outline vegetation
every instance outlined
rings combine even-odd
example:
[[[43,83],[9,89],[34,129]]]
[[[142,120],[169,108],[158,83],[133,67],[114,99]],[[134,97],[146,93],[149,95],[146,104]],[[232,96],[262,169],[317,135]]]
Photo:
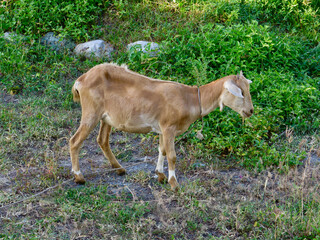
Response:
[[[109,192],[107,185],[94,184],[80,188],[60,188],[44,198],[37,218],[33,222],[31,210],[21,222],[21,217],[0,218],[0,237],[7,239],[16,238],[24,231],[22,238],[39,238],[39,231],[47,238],[61,238],[80,237],[87,230],[95,238],[115,236],[119,238],[147,238],[153,235],[163,238],[181,239],[188,238],[229,238],[320,239],[319,184],[319,173],[305,171],[303,181],[297,176],[292,175],[313,151],[319,149],[320,103],[320,34],[319,1],[293,0],[288,1],[280,0],[226,0],[126,1],[108,1],[86,0],[67,1],[49,0],[8,0],[0,1],[0,130],[0,177],[12,175],[12,169],[16,169],[14,176],[17,183],[10,192],[0,190],[0,203],[4,205],[62,182],[70,175],[58,161],[68,158],[67,139],[75,132],[80,116],[79,106],[73,103],[70,89],[75,79],[90,68],[106,60],[89,60],[78,58],[66,50],[58,52],[40,44],[40,39],[45,33],[52,31],[78,43],[99,38],[106,40],[118,48],[112,60],[120,64],[125,63],[133,70],[151,77],[193,85],[201,85],[224,76],[238,73],[241,69],[247,78],[252,80],[251,92],[256,114],[243,122],[238,114],[228,109],[220,113],[218,109],[205,117],[203,130],[204,140],[197,139],[196,132],[202,125],[198,123],[182,143],[179,150],[189,163],[181,159],[180,168],[189,174],[199,172],[198,181],[194,179],[185,182],[177,195],[158,185],[147,175],[142,172],[127,178],[127,181],[141,184],[143,188],[148,188],[148,182],[152,182],[153,201],[132,201],[132,192],[125,196],[115,196]],[[148,40],[161,43],[162,50],[158,57],[150,57],[140,52],[126,53],[125,45],[136,40]],[[246,180],[240,179],[237,186],[234,176],[225,177],[217,169],[236,167],[246,173]],[[82,223],[77,233],[59,232],[62,223],[67,223],[67,229],[73,229],[73,223]],[[1,35],[9,30],[18,34],[13,41],[5,40]],[[132,150],[129,157],[124,151],[117,154],[126,161],[132,157]],[[147,141],[153,142],[150,146],[156,148],[154,136],[150,134]],[[213,199],[223,185],[228,188]],[[241,190],[250,201],[241,201]],[[151,155],[155,153],[147,147],[144,152]],[[181,233],[175,232],[180,226],[186,229]],[[126,148],[131,150],[130,141],[126,141]],[[182,208],[185,214],[179,215],[178,208]],[[217,176],[210,175],[205,169],[214,172]],[[93,233],[91,229],[99,229],[98,233]],[[38,183],[29,178],[39,178]],[[281,192],[282,187],[290,190]],[[271,186],[267,188],[266,178]],[[84,152],[82,156],[93,154]],[[288,201],[280,201],[284,196]]]

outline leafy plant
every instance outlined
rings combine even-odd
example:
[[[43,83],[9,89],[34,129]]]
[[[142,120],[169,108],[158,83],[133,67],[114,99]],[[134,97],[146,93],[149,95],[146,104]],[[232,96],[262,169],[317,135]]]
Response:
[[[2,19],[2,23],[0,26],[0,31],[8,31],[16,30],[27,35],[40,36],[50,31],[53,31],[73,38],[76,40],[87,40],[93,35],[98,35],[98,29],[97,24],[104,11],[110,4],[108,1],[86,0],[67,1],[51,0],[42,1],[32,0],[26,0],[24,1],[5,1],[4,4],[0,10],[0,18]]]
[[[181,36],[168,40],[164,47],[165,51],[156,58],[147,58],[141,54],[131,55],[128,59],[130,67],[144,74],[180,82],[191,85],[201,85],[226,75],[235,74],[242,70],[247,78],[253,80],[251,91],[256,113],[243,124],[237,113],[230,111],[219,113],[214,112],[205,118],[204,133],[207,141],[198,142],[195,137],[192,141],[200,149],[208,154],[218,154],[224,156],[234,156],[237,161],[243,165],[250,168],[258,167],[260,170],[269,165],[289,167],[298,164],[303,157],[303,153],[299,154],[289,151],[290,145],[276,145],[274,139],[289,126],[297,132],[303,133],[317,131],[319,126],[319,100],[320,96],[319,85],[319,79],[314,77],[320,74],[312,59],[319,58],[315,53],[319,49],[307,40],[302,41],[297,38],[273,32],[267,24],[263,26],[254,21],[249,24],[227,26],[208,24],[201,27],[201,32]]]

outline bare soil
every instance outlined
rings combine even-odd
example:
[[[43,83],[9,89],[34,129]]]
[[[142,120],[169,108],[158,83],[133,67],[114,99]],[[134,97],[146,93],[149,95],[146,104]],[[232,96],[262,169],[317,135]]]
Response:
[[[124,133],[116,131],[111,134],[111,148],[119,161],[127,171],[125,176],[118,176],[112,168],[100,149],[95,139],[98,133],[98,128],[90,134],[89,138],[85,141],[80,154],[80,168],[86,180],[86,184],[95,185],[105,184],[109,186],[110,194],[121,195],[122,191],[129,192],[136,199],[147,201],[155,198],[152,190],[154,187],[159,190],[163,188],[169,189],[169,184],[158,185],[155,169],[158,155],[157,149],[158,143],[158,137],[153,137],[145,138],[141,135]],[[177,177],[179,182],[182,186],[196,180],[212,178],[220,182],[220,187],[233,186],[239,186],[247,192],[251,189],[258,186],[265,187],[265,181],[270,175],[280,177],[286,177],[274,172],[265,171],[261,173],[253,172],[238,168],[224,168],[216,162],[211,164],[205,163],[194,163],[191,167],[188,161],[188,152],[184,151],[183,143],[176,146],[178,158],[176,171]],[[29,185],[37,186],[29,193],[33,194],[41,190],[45,189],[41,184],[41,175],[45,173],[43,169],[35,166],[29,167],[24,166],[19,169],[14,169],[5,173],[0,173],[0,191],[21,193],[21,197],[27,193],[24,190],[24,185],[20,186],[25,179],[31,178]],[[56,180],[58,182],[72,178],[71,169],[71,163],[68,151],[67,139],[63,139],[57,164],[60,171]],[[315,151],[310,153],[304,162],[304,165],[293,169],[296,173],[301,173],[307,169],[308,172],[314,172],[319,169],[320,157]],[[79,185],[70,180],[66,186],[71,188],[79,187]],[[17,101],[14,97],[6,95],[6,101]],[[164,169],[167,174],[167,162],[165,161]],[[217,195],[221,191],[217,188]],[[227,179],[228,183],[224,183]]]

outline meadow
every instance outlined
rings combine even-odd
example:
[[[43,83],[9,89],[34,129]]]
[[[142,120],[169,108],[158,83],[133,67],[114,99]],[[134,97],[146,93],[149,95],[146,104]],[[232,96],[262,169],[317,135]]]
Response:
[[[320,166],[320,99],[320,1],[290,0],[243,0],[109,1],[87,0],[66,1],[50,0],[9,0],[0,2],[0,239],[245,239],[320,239]],[[153,176],[157,154],[158,136],[153,134],[143,135],[126,134],[116,131],[111,135],[113,150],[117,158],[129,168],[126,177],[118,177],[110,168],[96,142],[97,129],[89,137],[80,156],[81,165],[89,181],[82,187],[72,182],[68,149],[68,140],[77,129],[81,115],[80,106],[72,101],[71,88],[75,79],[95,65],[110,60],[81,58],[66,50],[56,51],[40,44],[40,38],[49,31],[79,43],[100,38],[110,43],[116,48],[112,61],[119,64],[126,64],[130,69],[150,77],[192,85],[202,85],[227,75],[236,74],[242,70],[245,76],[253,82],[250,89],[255,111],[253,116],[243,121],[237,113],[226,107],[222,113],[218,109],[204,117],[203,140],[197,139],[196,132],[202,128],[201,122],[196,122],[191,132],[176,145],[178,156],[177,167],[181,189],[176,193],[171,192],[168,184],[159,184]],[[126,45],[140,39],[159,43],[162,50],[158,56],[152,57],[141,52],[127,52]],[[14,32],[18,34],[13,42],[1,37],[5,32]]]

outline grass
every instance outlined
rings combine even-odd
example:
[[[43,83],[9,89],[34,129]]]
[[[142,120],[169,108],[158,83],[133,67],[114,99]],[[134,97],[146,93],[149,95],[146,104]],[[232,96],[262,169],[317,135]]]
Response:
[[[60,1],[50,0],[44,1],[29,0],[25,1],[4,1],[0,3],[0,35],[8,30],[22,35],[11,41],[0,39],[0,205],[4,206],[53,187],[50,191],[16,205],[0,209],[0,238],[7,239],[25,238],[30,239],[110,238],[127,239],[320,239],[319,179],[319,166],[313,165],[311,160],[319,157],[319,108],[320,89],[319,58],[319,5],[317,1],[284,1],[280,0],[258,1],[245,0],[219,1],[200,0],[190,1],[110,1],[103,3],[94,0]],[[116,47],[113,61],[120,64],[125,63],[132,69],[148,76],[193,85],[200,85],[229,74],[234,74],[242,70],[247,78],[252,80],[251,91],[256,113],[244,122],[231,110],[215,111],[204,118],[204,140],[197,139],[196,132],[202,127],[196,123],[194,129],[178,146],[178,179],[182,186],[177,194],[171,192],[166,184],[158,184],[150,171],[154,164],[147,161],[157,157],[157,137],[151,134],[146,136],[112,133],[112,148],[119,159],[130,170],[127,177],[118,178],[109,170],[95,141],[97,128],[90,136],[81,153],[81,164],[89,181],[83,188],[66,181],[70,178],[69,167],[68,139],[76,131],[81,115],[79,106],[72,102],[71,87],[75,79],[90,68],[104,61],[78,58],[68,51],[54,51],[40,44],[40,37],[50,31],[72,39],[78,43],[99,38],[106,40]],[[160,42],[163,48],[159,56],[152,58],[139,52],[129,54],[125,52],[125,45],[138,39]],[[147,169],[129,168],[139,162],[132,159],[144,159],[141,163]]]
[[[276,172],[267,171],[259,175],[245,170],[230,170],[226,172],[214,169],[212,165],[206,168],[188,172],[189,179],[184,182],[180,191],[176,194],[156,184],[151,185],[153,200],[134,199],[133,197],[139,195],[137,191],[123,192],[117,196],[110,193],[108,184],[88,184],[83,187],[62,186],[43,198],[38,198],[8,209],[6,217],[2,219],[3,227],[1,235],[4,239],[12,237],[29,238],[51,238],[68,239],[82,236],[94,239],[115,237],[120,238],[149,239],[147,238],[202,239],[231,238],[240,239],[317,239],[319,232],[319,184],[319,167],[294,168],[285,175],[280,175]],[[144,180],[146,175],[139,172],[131,178],[133,182]]]

